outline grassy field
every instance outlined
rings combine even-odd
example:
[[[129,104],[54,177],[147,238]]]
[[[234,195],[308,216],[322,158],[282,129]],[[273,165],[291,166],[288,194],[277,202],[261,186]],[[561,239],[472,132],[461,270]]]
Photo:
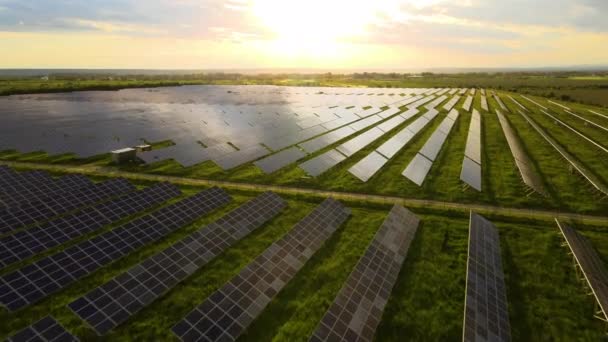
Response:
[[[166,237],[159,242],[145,247],[121,260],[105,267],[45,300],[15,313],[0,312],[0,339],[48,314],[52,314],[70,331],[85,341],[176,340],[169,329],[194,307],[236,274],[274,241],[278,239],[316,206],[320,199],[286,197],[289,206],[275,218],[233,246],[161,298],[101,339],[65,306],[71,301],[128,269],[145,258],[161,250],[207,223],[211,222],[250,199],[254,195],[233,192],[231,204]],[[576,278],[571,259],[561,244],[562,240],[554,222],[517,220],[508,218],[490,217],[499,228],[513,336],[513,340],[599,340],[603,334],[602,323],[592,318],[593,302]],[[417,213],[423,222],[411,247],[386,308],[376,338],[381,341],[423,340],[457,340],[461,339],[468,232],[468,214],[463,212],[437,212],[425,210]],[[352,215],[297,274],[253,323],[241,341],[304,341],[313,331],[389,211],[389,206],[345,203],[354,210]],[[604,259],[608,261],[608,228],[577,226],[596,246]],[[183,188],[185,195],[194,194],[199,188]],[[9,272],[11,268],[2,270],[2,274]]]

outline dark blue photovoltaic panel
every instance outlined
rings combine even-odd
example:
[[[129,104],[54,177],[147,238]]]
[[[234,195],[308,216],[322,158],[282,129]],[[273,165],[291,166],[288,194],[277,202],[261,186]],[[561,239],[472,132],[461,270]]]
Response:
[[[183,341],[201,340],[210,341],[234,341],[246,330],[249,325],[296,274],[324,243],[350,215],[350,210],[337,201],[330,198],[319,205],[307,216],[299,222],[285,235],[267,249],[220,289],[208,297],[209,298],[173,327],[173,332]]]
[[[0,303],[10,311],[14,311],[38,301],[107,265],[115,261],[145,245],[156,241],[181,227],[191,223],[212,211],[227,204],[232,198],[222,189],[214,187],[200,192],[195,195],[160,209],[93,238],[70,247],[58,253],[39,260],[14,272],[3,275],[0,279]]]
[[[60,193],[31,202],[18,207],[11,207],[4,210],[0,211],[0,234],[5,234],[23,227],[42,221],[50,219],[54,217],[97,202],[135,190],[134,186],[124,179],[119,178],[115,178],[83,188],[68,192]]]
[[[0,268],[16,262],[23,260],[61,244],[97,230],[102,227],[120,220],[138,212],[146,210],[171,198],[179,196],[181,192],[178,187],[169,183],[159,183],[142,190],[126,194],[116,199],[101,203],[68,216],[61,217],[32,228],[5,237],[0,240]]]
[[[200,229],[161,252],[149,258],[70,304],[69,307],[92,327],[99,335],[103,335],[158,298],[241,239],[274,217],[288,205],[285,200],[273,193],[267,192],[242,205],[216,221]]]
[[[395,205],[343,286],[335,300],[318,325],[310,340],[311,342],[332,341],[372,341],[377,327],[380,322],[382,314],[396,280],[418,228],[420,220],[408,210],[400,206]]]
[[[59,324],[53,317],[47,316],[39,321],[24,329],[23,329],[14,335],[8,338],[7,342],[43,342],[47,341],[60,342],[75,342],[79,341],[76,337],[67,332],[64,327]]]

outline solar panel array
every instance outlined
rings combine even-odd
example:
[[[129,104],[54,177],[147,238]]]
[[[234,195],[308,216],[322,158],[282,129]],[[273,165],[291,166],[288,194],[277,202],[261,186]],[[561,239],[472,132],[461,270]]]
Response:
[[[335,149],[340,152],[346,156],[349,157],[361,150],[374,141],[386,133],[376,127],[374,127],[369,130],[345,142]]]
[[[346,159],[345,155],[333,149],[322,154],[299,165],[299,167],[303,170],[308,174],[315,177],[320,175],[341,162]]]
[[[530,98],[524,95],[519,95],[523,98],[536,105],[541,108],[545,110],[548,110],[548,108],[544,106]]]
[[[418,108],[426,104],[431,101],[436,97],[432,95],[431,95],[424,97],[414,102],[407,104],[406,107],[411,109],[415,108]]]
[[[458,95],[456,95],[452,97],[443,107],[446,111],[451,111],[459,100],[460,100],[460,96]]]
[[[56,342],[75,342],[79,341],[76,337],[72,335],[51,316],[47,316],[28,327],[23,329],[14,335],[8,338],[7,342],[39,342],[43,341]]]
[[[0,211],[0,234],[5,234],[32,224],[43,221],[85,206],[135,190],[134,186],[124,179],[116,178],[68,192],[57,193],[52,196],[39,199],[17,207],[11,207],[4,210]]]
[[[544,130],[525,113],[522,111],[518,111],[534,129],[575,169],[598,191],[608,196],[608,187],[601,182],[595,175],[588,170],[576,160],[576,158],[569,153],[552,138],[544,132]]]
[[[508,112],[509,112],[508,108],[507,108],[498,95],[494,94],[493,95],[494,99],[495,99],[503,111]]]
[[[419,225],[419,219],[412,213],[403,207],[395,205],[351,273],[331,306],[317,326],[310,340],[314,342],[327,341],[372,341],[377,327],[381,319],[383,311]]]
[[[131,221],[112,230],[70,247],[60,252],[41,259],[18,270],[0,277],[0,303],[10,311],[14,311],[38,301],[61,289],[65,288],[75,281],[115,261],[145,245],[154,242],[181,227],[191,223],[202,216],[230,202],[230,196],[220,188],[212,188],[200,192],[192,196]]]
[[[532,161],[526,152],[521,141],[520,141],[512,127],[505,116],[498,109],[496,112],[504,134],[520,174],[525,185],[540,194],[547,196],[547,192],[540,176],[535,170]]]
[[[274,193],[266,192],[227,214],[218,220],[198,230],[164,250],[151,257],[73,302],[69,306],[75,313],[89,324],[99,335],[103,335],[161,296],[244,237],[280,213],[287,205],[286,201]]]
[[[544,110],[541,110],[541,112],[550,118],[555,122],[568,129],[595,146],[596,147],[606,153],[608,153],[608,148],[605,147],[601,144],[590,138],[584,134],[564,122],[553,115]]]
[[[217,144],[207,148],[205,148],[197,141],[189,141],[181,142],[181,141],[176,144],[162,149],[157,149],[150,151],[138,152],[137,157],[147,163],[152,163],[169,159],[173,159],[185,167],[189,167],[205,161],[217,159],[223,156],[236,151],[234,147],[226,143]]]
[[[556,222],[578,266],[582,272],[586,281],[598,304],[600,313],[604,316],[604,320],[608,320],[608,271],[605,266],[603,261],[587,238],[580,234],[573,228],[565,224],[561,223],[556,219]]]
[[[17,173],[14,176],[7,177],[0,188],[0,208],[2,205],[7,207],[18,206],[35,200],[52,196],[57,193],[68,192],[91,185],[92,183],[89,179],[82,175],[67,175],[54,179],[43,172],[35,171],[31,172]],[[23,174],[39,175],[30,181],[25,177],[19,177]]]
[[[481,98],[481,107],[484,111],[488,112],[489,110],[489,108],[486,96],[484,95],[482,95]]]
[[[461,180],[473,188],[478,191],[482,191],[482,186],[481,182],[482,176],[481,166],[482,162],[481,157],[481,117],[479,113],[476,109],[473,109],[465,150],[465,155],[463,160],[463,164],[460,177]]]
[[[608,116],[600,113],[593,110],[587,110],[591,113],[604,118],[607,119],[608,119]]]
[[[330,199],[326,199],[279,240],[275,242],[231,280],[210,296],[200,305],[192,311],[171,330],[183,341],[200,340],[218,341],[223,340],[231,341],[240,336],[276,295],[285,286],[324,243],[350,215],[350,210],[337,201]]]
[[[254,163],[258,167],[265,173],[268,174],[272,173],[290,164],[295,162],[300,159],[304,158],[307,155],[297,147],[292,147],[275,154],[260,160]]]
[[[463,340],[467,342],[480,341],[510,341],[511,337],[504,275],[502,266],[500,244],[498,231],[492,223],[479,215],[471,212],[469,232],[469,242],[467,267]]]
[[[438,127],[401,174],[419,186],[421,186],[431,167],[433,162],[436,158],[459,115],[458,110],[452,110],[444,119]]]
[[[519,108],[520,106],[520,109],[524,111],[528,111],[528,109],[521,104],[521,103],[511,96],[510,95],[508,96]]]
[[[608,131],[608,128],[601,125],[595,122],[585,118],[569,110],[565,110],[565,112],[585,122],[585,124],[589,124],[599,129],[606,131]]]
[[[102,227],[111,224],[138,212],[149,209],[171,198],[179,196],[181,192],[177,186],[167,183],[159,183],[144,189],[129,193],[113,200],[101,203],[70,215],[61,217],[37,226],[30,229],[18,232],[0,239],[0,266],[4,267],[8,265],[46,251],[56,246],[98,230]]]
[[[424,106],[428,109],[433,109],[437,107],[447,99],[448,97],[444,95],[442,95],[438,97],[431,102]]]
[[[473,101],[473,97],[469,95],[468,95],[465,100],[462,106],[462,110],[463,109],[468,112],[471,110],[472,103]]]
[[[350,126],[346,126],[339,129],[335,130],[303,143],[298,145],[305,151],[309,153],[313,153],[320,150],[349,136],[355,133],[357,131]]]
[[[427,125],[433,119],[439,114],[436,110],[432,109],[420,117],[396,134],[390,138],[375,150],[355,164],[349,170],[350,173],[365,183],[375,174],[396,154]],[[418,111],[414,109],[406,111],[400,116],[404,121],[416,115]],[[455,120],[454,114],[450,117]]]

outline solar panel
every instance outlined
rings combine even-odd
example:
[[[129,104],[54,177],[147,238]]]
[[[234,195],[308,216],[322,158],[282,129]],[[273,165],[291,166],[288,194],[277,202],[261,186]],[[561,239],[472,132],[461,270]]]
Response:
[[[379,147],[375,150],[387,158],[391,158],[405,146],[415,135],[406,127],[389,139]]]
[[[431,101],[436,97],[432,95],[430,95],[425,97],[424,97],[412,103],[408,104],[407,105],[408,108],[417,108]]]
[[[465,156],[474,161],[481,166],[481,124],[480,126],[481,118],[479,112],[474,108],[471,120],[465,149]]]
[[[330,150],[322,154],[299,165],[299,167],[305,171],[310,175],[314,177],[318,176],[347,158],[339,152],[335,150]]]
[[[547,192],[540,176],[534,170],[532,162],[510,124],[506,118],[501,112],[497,110],[497,115],[508,144],[523,181],[526,185],[535,191],[546,196]]]
[[[34,170],[36,171],[30,171],[15,173],[11,174],[10,177],[6,176],[0,179],[0,186],[1,192],[20,191],[27,190],[38,187],[43,186],[53,181],[52,177],[45,171]]]
[[[377,127],[384,132],[388,132],[401,124],[407,120],[403,119],[401,116],[397,116],[378,125]]]
[[[181,341],[204,340],[216,341],[225,340],[236,340],[281,290],[296,274],[324,243],[350,215],[350,210],[337,201],[331,199],[327,199],[311,213],[299,222],[285,235],[273,244],[247,266],[235,277],[210,296],[171,329]]]
[[[230,197],[224,190],[217,188],[210,188],[178,202],[167,206],[93,238],[70,247],[58,253],[39,260],[19,270],[0,277],[0,303],[10,311],[14,311],[38,301],[61,289],[66,287],[75,281],[115,261],[149,243],[154,242],[181,227],[191,223],[212,211],[230,202]]]
[[[601,144],[590,138],[586,135],[577,130],[563,121],[552,115],[546,111],[542,110],[541,111],[542,113],[549,117],[555,122],[559,123],[562,126],[568,129],[579,136],[595,146],[599,149],[607,153],[608,153],[608,148],[604,147],[605,146]]]
[[[372,125],[382,120],[381,116],[376,115],[372,115],[374,116],[371,116],[356,122],[349,125],[349,127],[353,128],[355,131],[359,131],[371,126]]]
[[[419,110],[416,108],[411,108],[400,114],[400,115],[403,119],[407,120],[415,116],[419,113]]]
[[[509,95],[508,97],[521,109],[525,111],[528,111],[526,107],[525,107],[519,102],[514,98],[513,97]]]
[[[587,110],[591,113],[607,119],[608,119],[608,116],[592,110]]]
[[[89,324],[100,335],[104,335],[165,293],[247,235],[280,213],[287,205],[286,201],[274,193],[266,192],[253,199],[214,222],[198,230],[164,250],[148,258],[136,266],[69,304],[70,309]]]
[[[296,147],[292,147],[280,152],[260,160],[254,163],[257,166],[265,173],[268,174],[272,173],[306,156],[306,154],[302,151]]]
[[[62,176],[56,179],[52,179],[39,183],[30,184],[33,186],[19,186],[19,180],[13,178],[10,184],[2,187],[0,193],[0,202],[8,207],[22,205],[25,203],[35,201],[41,198],[52,196],[57,193],[68,192],[91,185],[92,183],[89,179],[82,175],[75,174]]]
[[[469,240],[464,320],[463,341],[511,341],[505,283],[501,259],[500,243],[498,231],[492,223],[481,216],[471,212],[469,232]]]
[[[0,212],[0,234],[5,234],[38,222],[50,219],[54,217],[91,204],[132,191],[136,188],[124,179],[119,178],[115,178],[83,188],[64,193],[58,193],[46,198],[31,202],[21,206],[8,208]]]
[[[299,145],[302,149],[309,153],[313,153],[322,149],[332,144],[349,136],[356,132],[353,128],[346,126],[313,139],[300,144]]]
[[[391,117],[401,112],[401,109],[397,107],[391,107],[386,110],[379,113],[377,115],[384,119]]]
[[[429,171],[432,165],[432,161],[431,161],[422,155],[418,153],[416,155],[401,174],[419,186],[421,186]]]
[[[606,131],[608,131],[608,128],[601,125],[593,121],[587,119],[571,111],[567,110],[565,110],[565,112],[585,122],[585,124],[589,124],[599,129]]]
[[[465,156],[463,160],[463,163],[461,172],[460,179],[467,184],[478,191],[482,191],[481,176],[481,166],[474,161]]]
[[[485,95],[482,95],[481,98],[481,108],[486,111],[490,111],[489,110],[487,99]]]
[[[426,142],[424,146],[420,149],[419,153],[423,155],[429,159],[429,160],[434,161],[439,153],[447,137],[447,135],[441,131],[442,130],[437,129]]]
[[[68,342],[76,342],[80,340],[72,335],[51,316],[47,316],[26,328],[23,329],[14,335],[8,338],[7,342],[26,342],[45,341]]]
[[[473,97],[469,95],[468,95],[465,100],[462,106],[463,109],[468,112],[471,108],[473,100]]]
[[[427,118],[423,117],[419,117],[406,128],[411,131],[414,134],[416,134],[421,130],[430,122]]]
[[[582,272],[585,280],[587,283],[598,304],[599,308],[597,315],[601,314],[604,316],[603,320],[608,320],[608,271],[605,266],[603,261],[587,238],[580,234],[574,229],[567,225],[562,223],[555,219],[558,226],[574,258],[576,263]]]
[[[376,127],[375,127],[351,139],[337,147],[336,150],[347,156],[351,156],[373,142],[386,133]]]
[[[439,113],[438,111],[434,109],[430,109],[428,112],[423,115],[423,117],[430,121],[434,119]]]
[[[384,309],[403,263],[418,228],[420,220],[412,213],[403,207],[395,205],[351,273],[331,306],[317,326],[310,339],[311,342],[330,341],[372,341]]]
[[[249,148],[231,153],[217,159],[213,159],[216,164],[220,166],[224,170],[228,170],[252,161],[266,155],[270,153],[266,148],[260,145],[256,145]]]
[[[573,156],[562,147],[552,138],[545,133],[543,129],[539,126],[527,115],[524,112],[520,111],[520,116],[521,114],[535,130],[567,161],[598,191],[604,194],[608,195],[608,188],[594,175],[576,160],[574,156]]]
[[[379,170],[388,162],[388,159],[373,150],[371,153],[352,166],[348,171],[353,175],[362,181],[366,182]]]
[[[85,235],[97,230],[104,226],[113,223],[138,212],[146,210],[169,199],[180,195],[181,193],[178,187],[169,183],[159,183],[147,188],[127,194],[116,199],[101,203],[70,215],[64,216],[24,231],[18,232],[0,239],[0,266],[4,267],[15,262],[27,259],[33,255],[44,252],[56,246]]]
[[[503,111],[508,112],[509,112],[508,108],[507,108],[498,95],[494,94],[493,96]]]
[[[543,109],[546,110],[548,110],[548,108],[542,105],[530,98],[526,96],[522,95],[519,95],[523,98]]]
[[[451,111],[459,100],[460,100],[460,96],[458,95],[456,95],[450,99],[443,107],[446,111]]]
[[[436,98],[436,99],[426,105],[425,108],[430,109],[428,110],[433,109],[437,107],[444,101],[447,99],[447,96],[443,95]]]
[[[328,129],[320,125],[319,126],[315,126],[293,133],[275,138],[268,139],[264,140],[264,144],[270,148],[275,151],[280,150],[284,148],[309,139],[320,134],[327,132]]]

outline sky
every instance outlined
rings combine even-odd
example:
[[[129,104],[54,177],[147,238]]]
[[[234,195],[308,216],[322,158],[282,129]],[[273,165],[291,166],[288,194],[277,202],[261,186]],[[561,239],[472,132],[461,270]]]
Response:
[[[333,70],[346,69],[380,69],[403,70],[425,68],[541,67],[608,64],[608,0],[344,0],[144,0],[0,0],[0,68],[126,68],[149,69],[221,69],[304,68]]]

